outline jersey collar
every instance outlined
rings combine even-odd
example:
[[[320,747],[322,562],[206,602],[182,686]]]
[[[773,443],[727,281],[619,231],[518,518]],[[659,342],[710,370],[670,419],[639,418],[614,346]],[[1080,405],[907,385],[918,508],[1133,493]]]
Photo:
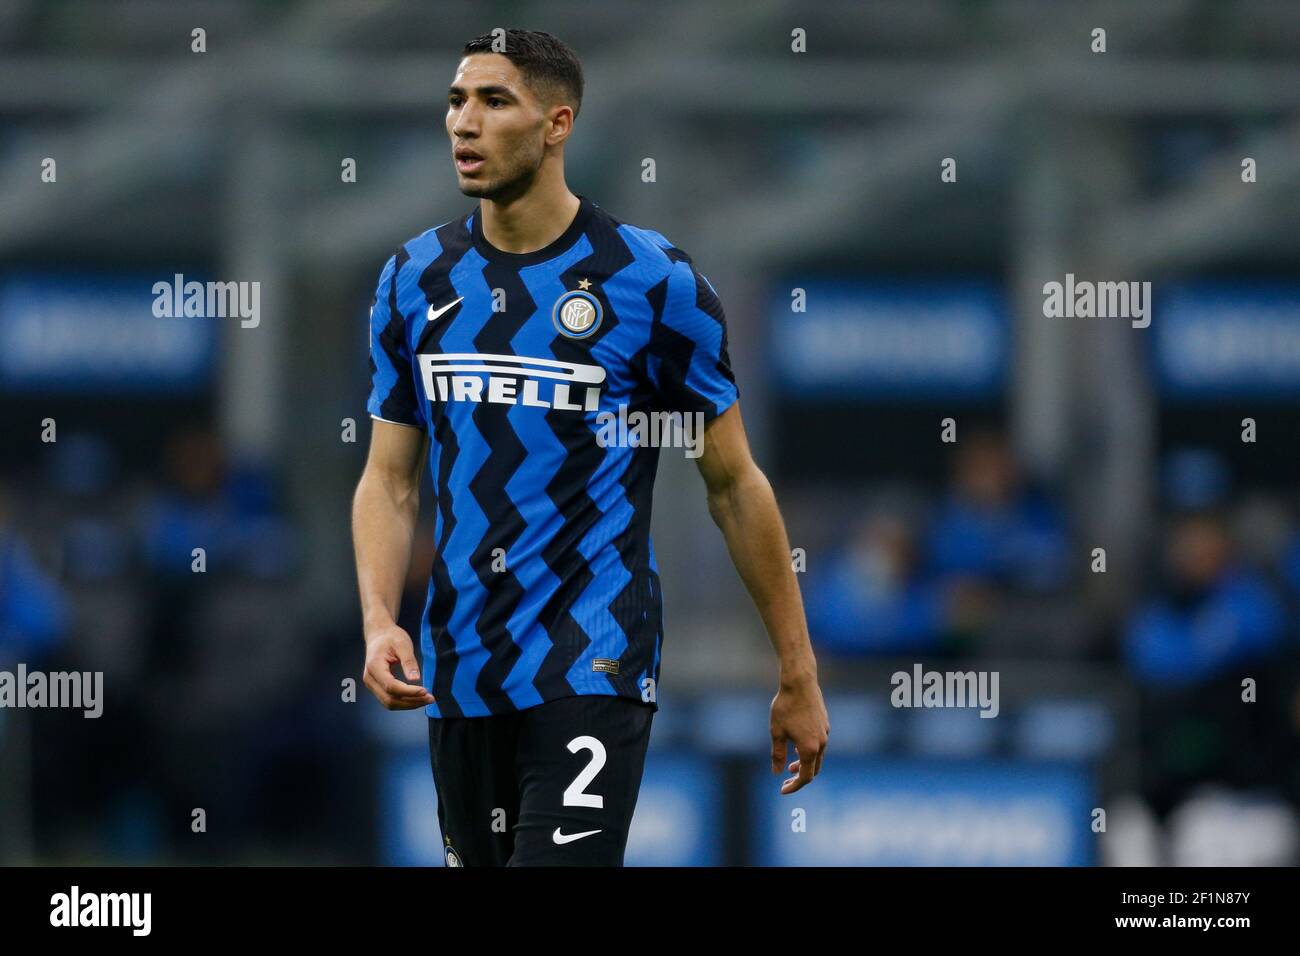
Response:
[[[594,209],[594,203],[584,195],[574,193],[580,201],[580,206],[573,221],[559,237],[543,248],[528,253],[511,253],[500,250],[490,244],[483,235],[480,216],[477,209],[470,217],[473,246],[477,252],[488,260],[516,267],[530,265],[547,261],[558,256],[574,244],[584,231]]]

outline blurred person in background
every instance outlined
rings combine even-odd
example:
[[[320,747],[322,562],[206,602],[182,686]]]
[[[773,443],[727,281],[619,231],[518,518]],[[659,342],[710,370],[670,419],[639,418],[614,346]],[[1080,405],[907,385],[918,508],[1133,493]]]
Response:
[[[5,487],[0,486],[0,667],[9,668],[21,661],[34,670],[65,640],[70,622],[70,612],[62,589],[55,578],[37,563],[29,546],[18,533],[12,522],[11,500]]]
[[[958,442],[949,489],[941,503],[927,539],[926,556],[930,571],[944,578],[964,579],[984,587],[1031,591],[1047,591],[1061,586],[1066,578],[1067,535],[1065,522],[1058,508],[1045,495],[1028,489],[1004,434],[984,429]]]
[[[1006,436],[998,430],[981,429],[958,442],[947,490],[940,499],[924,543],[923,564],[926,573],[942,591],[947,608],[948,646],[959,653],[1007,653],[1007,639],[1035,618],[1023,604],[1034,599],[1055,599],[1067,583],[1068,526],[1060,509],[1045,493],[1031,488],[1022,475]],[[1032,646],[1039,642],[1033,633],[1020,638]],[[1032,613],[1043,614],[1043,606]]]
[[[119,462],[110,440],[102,434],[83,431],[66,435],[48,447],[41,492],[33,506],[41,527],[51,529],[51,538],[59,541],[59,557],[63,578],[70,586],[120,581],[129,573],[132,554],[130,525],[123,514]]]
[[[1175,689],[1205,683],[1235,666],[1272,657],[1281,648],[1285,618],[1283,606],[1264,576],[1238,563],[1227,527],[1216,513],[1198,513],[1178,517],[1168,538],[1166,583],[1159,596],[1137,608],[1126,631],[1125,652],[1131,671],[1147,686]]]
[[[1178,514],[1166,538],[1164,579],[1158,593],[1134,610],[1123,632],[1123,655],[1141,690],[1144,792],[1157,813],[1164,815],[1193,784],[1213,779],[1248,787],[1268,779],[1271,753],[1286,744],[1276,734],[1286,724],[1276,719],[1271,664],[1279,659],[1284,646],[1286,610],[1265,577],[1239,561],[1223,516],[1214,510]],[[1271,691],[1255,703],[1244,702],[1241,681],[1249,676]]]
[[[1145,684],[1170,688],[1187,687],[1206,682],[1240,662],[1273,656],[1284,636],[1285,608],[1267,577],[1242,557],[1227,514],[1233,484],[1229,466],[1220,455],[1202,448],[1177,448],[1168,454],[1162,468],[1162,497],[1171,514],[1164,538],[1163,571],[1160,594],[1135,609],[1126,632],[1125,651],[1130,671]]]
[[[217,433],[205,426],[191,426],[175,432],[165,445],[163,466],[166,484],[152,491],[139,516],[139,531],[144,562],[152,580],[148,654],[151,670],[157,675],[175,675],[188,669],[192,650],[188,638],[196,602],[202,597],[205,579],[195,574],[193,549],[203,547],[205,573],[220,574],[229,570],[234,551],[229,533],[233,512],[226,488],[224,453]]]
[[[191,652],[183,639],[196,603],[209,589],[207,582],[210,578],[268,580],[286,578],[297,559],[296,535],[279,512],[270,478],[255,466],[229,467],[219,435],[208,425],[194,425],[176,431],[167,442],[164,458],[166,485],[153,493],[142,509],[138,525],[145,563],[154,583],[150,659],[163,673],[183,670]],[[203,577],[195,569],[195,548],[203,548]]]
[[[41,835],[41,844],[52,857],[86,858],[99,852],[98,837],[122,821],[118,814],[132,799],[120,773],[122,766],[142,767],[149,758],[140,745],[153,737],[146,717],[138,705],[135,663],[140,620],[131,610],[132,537],[123,502],[119,460],[109,436],[100,432],[76,429],[44,447],[36,482],[26,495],[24,520],[56,558],[67,626],[66,639],[44,666],[48,671],[102,671],[106,699],[100,717],[87,721],[75,710],[49,710],[32,722],[32,785],[42,796],[33,809],[32,825]],[[120,848],[120,831],[111,833],[107,840]],[[117,742],[111,749],[98,744],[107,737]]]
[[[297,640],[295,620],[285,620],[283,602],[298,556],[297,533],[281,512],[271,476],[255,463],[230,464],[220,436],[210,424],[184,425],[169,436],[163,450],[163,484],[150,487],[135,517],[142,562],[147,573],[144,672],[138,695],[140,729],[133,734],[139,785],[130,802],[119,807],[119,833],[142,854],[179,851],[187,837],[196,792],[204,794],[205,810],[224,819],[229,834],[212,857],[238,858],[260,812],[274,812],[274,803],[255,796],[281,738],[264,730],[278,707],[284,706],[284,658],[291,657],[306,671],[312,666],[310,648],[286,648]]]
[[[915,531],[902,516],[873,513],[860,520],[848,541],[828,559],[823,569],[810,573],[806,589],[810,632],[818,646],[842,656],[912,652],[933,652],[940,649],[947,619],[947,603],[941,588],[921,573]]]
[[[13,500],[6,485],[0,484],[0,669],[14,674],[19,663],[30,672],[60,669],[73,621],[70,603],[61,582],[38,562],[25,536],[16,528]],[[74,719],[86,723],[79,712],[58,708],[38,711],[0,709],[0,862],[17,853],[29,825],[19,807],[31,807],[30,814],[34,819],[36,810],[50,807],[56,814],[75,799],[61,780],[36,807],[32,800],[34,771],[21,766],[11,772],[8,761],[22,761],[24,753],[60,759],[64,766],[78,753],[56,731]],[[13,725],[26,721],[27,728]]]

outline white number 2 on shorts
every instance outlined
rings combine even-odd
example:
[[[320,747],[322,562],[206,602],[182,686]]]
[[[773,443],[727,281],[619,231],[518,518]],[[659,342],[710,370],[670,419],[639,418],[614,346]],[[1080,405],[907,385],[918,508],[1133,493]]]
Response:
[[[584,792],[586,786],[593,780],[603,767],[606,761],[606,749],[598,739],[592,736],[586,735],[574,738],[567,744],[568,751],[575,754],[582,749],[590,750],[593,758],[565,790],[563,796],[563,805],[596,808],[603,808],[603,797],[598,794],[589,794]]]

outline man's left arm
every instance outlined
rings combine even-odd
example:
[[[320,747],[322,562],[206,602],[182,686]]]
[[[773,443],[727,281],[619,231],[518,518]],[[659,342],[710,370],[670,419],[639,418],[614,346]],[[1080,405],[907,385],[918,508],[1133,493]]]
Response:
[[[817,679],[817,668],[807,629],[800,592],[792,566],[788,537],[770,484],[751,456],[738,401],[706,426],[703,451],[697,462],[707,488],[709,513],[724,535],[731,558],[761,617],[779,662],[779,687],[770,711],[772,773],[780,773],[791,742],[799,756],[785,768],[796,775],[782,782],[782,794],[797,792],[820,771],[829,733],[829,721]]]

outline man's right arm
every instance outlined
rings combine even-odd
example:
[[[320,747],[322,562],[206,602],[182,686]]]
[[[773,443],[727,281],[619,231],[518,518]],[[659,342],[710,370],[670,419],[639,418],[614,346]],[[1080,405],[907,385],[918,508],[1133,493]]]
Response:
[[[364,684],[390,710],[414,709],[434,702],[432,695],[420,684],[420,673],[410,635],[396,624],[402,592],[410,562],[413,537],[419,510],[419,485],[429,439],[422,429],[374,419],[367,461],[353,500],[352,526],[366,650]],[[399,665],[407,681],[398,680],[391,671],[394,664]]]

